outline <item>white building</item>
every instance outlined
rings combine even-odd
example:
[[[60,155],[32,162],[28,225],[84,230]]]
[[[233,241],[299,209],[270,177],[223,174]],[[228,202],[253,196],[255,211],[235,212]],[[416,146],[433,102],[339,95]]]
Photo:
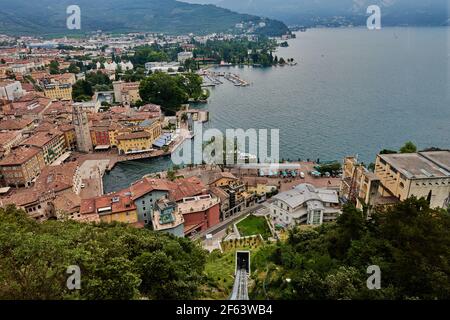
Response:
[[[158,72],[163,72],[167,73],[172,72],[177,72],[180,66],[180,64],[176,62],[169,62],[171,63],[163,62],[149,62],[144,65],[148,73],[149,71],[153,72],[151,73]]]
[[[112,71],[116,71],[119,66],[123,70],[121,71],[133,70],[134,66],[130,61],[125,63],[126,62],[121,62],[117,64],[115,61],[111,62],[112,63],[106,62],[104,64],[105,70]],[[97,69],[101,69],[102,64],[99,62],[98,61],[96,65]]]
[[[184,64],[187,60],[192,59],[193,59],[193,52],[181,52],[179,53],[178,54],[178,62],[182,64]]]
[[[0,99],[4,99],[12,101],[16,100],[23,96],[24,94],[21,84],[19,81],[3,81],[5,82],[0,82]]]
[[[274,201],[270,206],[270,213],[273,223],[284,227],[294,226],[298,224],[321,225],[322,223],[335,220],[341,212],[337,191],[325,189],[319,189],[309,184],[301,184],[288,191],[279,194],[273,197]]]

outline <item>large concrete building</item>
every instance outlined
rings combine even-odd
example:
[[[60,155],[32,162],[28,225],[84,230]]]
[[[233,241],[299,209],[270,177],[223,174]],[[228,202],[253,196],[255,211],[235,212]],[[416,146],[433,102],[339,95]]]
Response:
[[[434,152],[424,152],[408,154],[398,154],[378,155],[375,166],[375,176],[380,179],[380,194],[383,196],[392,196],[401,201],[413,196],[428,199],[432,208],[448,208],[450,204],[450,151],[438,151]]]
[[[424,198],[428,200],[432,208],[448,208],[450,204],[450,151],[432,151],[407,154],[385,154],[377,156],[374,172],[371,172],[357,162],[356,157],[348,157],[344,161],[343,179],[341,185],[341,196],[356,203],[357,208],[361,209],[394,204],[414,196],[418,198]]]
[[[4,100],[14,101],[18,99],[23,96],[24,92],[21,83],[18,81],[6,80],[0,82],[0,99],[6,99]]]

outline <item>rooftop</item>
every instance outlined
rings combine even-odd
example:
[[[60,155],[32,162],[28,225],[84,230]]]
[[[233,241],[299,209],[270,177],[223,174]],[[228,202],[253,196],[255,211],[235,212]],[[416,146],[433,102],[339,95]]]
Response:
[[[310,201],[317,201],[321,202],[338,204],[339,202],[338,196],[336,191],[332,190],[315,188],[315,187],[309,184],[299,184],[292,189],[274,196],[274,199],[280,200],[288,204],[292,208],[296,208]]]
[[[205,211],[216,205],[218,205],[220,202],[219,198],[215,198],[210,195],[205,195],[201,196],[182,199],[184,201],[178,204],[178,209],[181,214],[186,214]]]
[[[28,161],[35,156],[40,152],[40,149],[35,147],[21,146],[20,147],[13,149],[10,154],[0,161],[0,166],[9,166],[20,165]]]
[[[446,151],[438,152],[415,153],[405,154],[390,154],[380,155],[378,156],[402,174],[409,179],[447,178],[450,177],[450,173],[446,167],[450,161],[450,152]],[[442,166],[439,165],[440,162]]]

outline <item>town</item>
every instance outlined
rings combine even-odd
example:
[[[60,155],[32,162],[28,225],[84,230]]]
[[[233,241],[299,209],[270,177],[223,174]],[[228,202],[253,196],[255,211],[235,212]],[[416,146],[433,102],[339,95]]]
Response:
[[[223,231],[240,219],[254,213],[268,220],[273,239],[279,239],[281,231],[294,224],[319,225],[336,219],[347,201],[356,202],[359,209],[391,204],[413,196],[429,198],[433,207],[447,208],[450,202],[450,151],[442,151],[395,155],[378,155],[374,170],[370,171],[354,157],[346,158],[343,163],[325,164],[310,161],[284,164],[298,166],[293,169],[279,169],[268,172],[236,166],[225,168],[205,164],[180,168],[146,176],[125,189],[104,195],[102,178],[119,162],[168,156],[187,139],[191,139],[193,123],[207,123],[209,115],[207,110],[191,109],[187,103],[172,116],[167,116],[160,105],[141,102],[140,81],[120,80],[123,71],[132,76],[136,70],[131,61],[117,61],[116,56],[132,56],[140,45],[176,46],[178,50],[176,61],[169,62],[142,61],[149,74],[167,73],[173,75],[193,60],[195,44],[213,40],[224,41],[232,39],[231,35],[212,35],[207,37],[146,35],[135,34],[113,37],[99,32],[84,40],[63,38],[48,42],[36,42],[40,39],[2,37],[3,42],[17,45],[0,50],[0,91],[1,103],[0,138],[1,206],[12,204],[26,211],[31,218],[40,221],[51,219],[70,219],[83,222],[119,222],[183,237],[216,239],[204,243],[211,250],[217,248],[225,237],[231,237]],[[90,96],[77,102],[73,100],[75,87],[90,76],[104,77],[104,84],[95,86]],[[206,63],[213,58],[196,58]],[[83,66],[94,66],[82,73]]]

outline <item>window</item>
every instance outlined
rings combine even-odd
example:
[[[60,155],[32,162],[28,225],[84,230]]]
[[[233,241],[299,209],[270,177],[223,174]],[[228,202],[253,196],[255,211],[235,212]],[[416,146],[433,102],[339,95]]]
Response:
[[[145,205],[145,200],[144,201],[143,199],[142,204]]]
[[[143,207],[144,212],[146,209],[146,207]]]

